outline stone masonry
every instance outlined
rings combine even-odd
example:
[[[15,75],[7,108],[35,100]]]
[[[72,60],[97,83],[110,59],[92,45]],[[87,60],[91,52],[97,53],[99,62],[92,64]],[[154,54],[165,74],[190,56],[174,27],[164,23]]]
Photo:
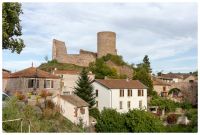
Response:
[[[81,49],[79,54],[69,54],[67,53],[67,49],[64,42],[54,39],[53,40],[52,55],[52,59],[54,59],[61,63],[67,63],[74,64],[80,66],[88,67],[90,62],[94,62],[96,59],[106,55],[109,53],[110,54],[117,55],[116,44],[116,34],[113,32],[105,31],[103,32],[98,32],[97,35],[97,53],[84,50]]]

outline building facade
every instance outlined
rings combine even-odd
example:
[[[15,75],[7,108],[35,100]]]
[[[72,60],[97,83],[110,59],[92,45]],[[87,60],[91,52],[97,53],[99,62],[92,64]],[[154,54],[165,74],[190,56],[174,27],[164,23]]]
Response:
[[[95,80],[93,83],[94,88],[96,95],[96,100],[97,104],[96,105],[101,112],[104,108],[110,108],[115,109],[119,112],[125,113],[123,112],[128,112],[129,109],[142,109],[146,110],[147,108],[147,87],[137,80],[131,80],[113,79],[103,80],[99,79],[95,79]]]
[[[79,122],[82,122],[84,128],[85,127],[89,126],[89,113],[88,108],[89,104],[77,96],[75,95],[58,95],[53,98],[53,102],[61,107],[61,114],[68,119],[73,123],[77,125],[81,123]]]
[[[10,74],[9,78],[7,82],[6,90],[11,93],[16,93],[14,92],[20,91],[24,93],[35,91],[47,90],[48,91],[52,93],[57,93],[60,89],[60,78],[45,71],[43,71],[34,67],[31,67],[26,69]]]

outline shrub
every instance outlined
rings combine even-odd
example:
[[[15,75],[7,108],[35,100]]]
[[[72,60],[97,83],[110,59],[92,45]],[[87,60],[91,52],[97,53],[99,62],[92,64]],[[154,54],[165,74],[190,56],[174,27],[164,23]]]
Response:
[[[99,120],[98,118],[97,120],[97,124],[95,125],[97,133],[98,132],[127,132],[125,124],[125,120],[122,116],[122,114],[118,113],[116,110],[112,109],[105,109],[101,112]]]
[[[91,108],[89,111],[89,115],[95,118],[96,119],[100,118],[100,113],[98,109],[99,108]]]
[[[16,96],[18,100],[24,100],[25,99],[25,95],[22,94],[22,92],[16,92],[15,95]]]
[[[177,121],[177,115],[175,114],[171,114],[167,116],[167,120],[168,124],[175,124]]]
[[[55,105],[51,100],[47,100],[46,103],[46,108],[54,109]]]

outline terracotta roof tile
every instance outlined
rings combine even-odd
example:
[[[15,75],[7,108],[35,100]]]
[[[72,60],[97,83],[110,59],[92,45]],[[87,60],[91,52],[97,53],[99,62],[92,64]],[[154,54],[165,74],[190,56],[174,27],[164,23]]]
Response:
[[[134,80],[118,79],[110,79],[106,80],[100,79],[95,79],[95,81],[106,87],[110,89],[145,89],[148,87],[146,86],[139,81],[138,80]]]
[[[60,77],[51,74],[45,71],[38,69],[34,67],[29,67],[31,68],[27,68],[25,69],[11,74],[10,78],[17,78],[21,77],[28,78],[36,78],[34,77],[39,78],[48,78],[57,79]]]
[[[3,79],[8,79],[9,78],[11,73],[4,71],[3,72]]]
[[[85,101],[79,97],[75,95],[62,95],[60,96],[63,100],[67,101],[72,104],[78,107],[90,106],[89,105],[86,101]]]
[[[164,82],[160,79],[156,78],[153,78],[152,81],[153,81],[153,85],[157,85],[168,86],[172,86],[169,84]]]

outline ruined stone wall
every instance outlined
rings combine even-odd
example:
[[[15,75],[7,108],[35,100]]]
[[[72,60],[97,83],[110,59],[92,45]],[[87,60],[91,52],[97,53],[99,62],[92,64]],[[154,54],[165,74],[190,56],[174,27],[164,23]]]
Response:
[[[110,32],[107,31],[103,32],[98,32],[97,35],[97,54],[98,58],[99,58],[108,54],[109,53],[115,55],[117,55],[116,44],[116,34],[114,32]]]
[[[79,66],[83,66],[85,67],[89,66],[90,61],[91,62],[94,62],[96,59],[97,55],[96,53],[83,50],[80,50],[80,54],[67,54],[67,50],[64,42],[57,40],[54,39],[53,42],[52,55],[52,59],[54,59],[61,63],[67,63],[74,64]]]

